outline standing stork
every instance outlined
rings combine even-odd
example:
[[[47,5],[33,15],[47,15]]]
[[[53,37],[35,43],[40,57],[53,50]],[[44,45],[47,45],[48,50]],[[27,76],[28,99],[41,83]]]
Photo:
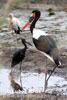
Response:
[[[11,68],[15,68],[13,67],[20,63],[20,75],[21,73],[21,67],[22,61],[25,57],[25,52],[26,54],[27,47],[26,43],[30,45],[32,45],[24,39],[22,39],[20,38],[25,47],[24,48],[19,50],[15,52],[12,58]],[[21,75],[20,77],[20,83],[21,81]],[[18,40],[19,40],[19,39],[18,38]]]
[[[8,31],[11,25],[12,33],[13,34],[13,38],[14,38],[14,32],[16,33],[16,39],[17,39],[17,34],[20,34],[20,32],[22,32],[22,30],[20,29],[20,21],[17,18],[13,16],[13,14],[11,13],[9,14],[9,20],[8,20]],[[15,31],[13,32],[13,31]]]
[[[38,20],[39,19],[41,14],[39,10],[33,10],[28,22],[26,23],[22,29],[23,30],[31,23],[30,27],[30,31],[31,31],[33,37],[31,38],[33,38],[33,42],[36,48],[47,57],[54,63],[57,65],[55,66],[60,66],[61,64],[59,55],[57,45],[56,47],[56,43],[53,39],[53,38],[48,35],[48,34],[41,30],[35,28],[35,25]],[[46,85],[46,80],[45,83]]]
[[[15,52],[12,58],[11,68],[12,68],[18,64],[21,63],[25,56],[26,50],[27,50],[27,46],[26,43],[30,45],[32,45],[24,39],[23,38],[19,38],[18,40],[22,39],[21,40],[21,41],[24,45],[25,47],[24,48],[19,50]]]

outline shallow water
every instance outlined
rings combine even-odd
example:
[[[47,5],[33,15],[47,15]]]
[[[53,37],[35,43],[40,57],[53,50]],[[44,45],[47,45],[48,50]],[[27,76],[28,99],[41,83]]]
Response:
[[[44,92],[44,84],[45,74],[43,73],[39,74],[34,72],[23,72],[21,73],[22,81],[22,86],[24,90],[25,91],[19,92],[21,91],[17,92],[16,93],[22,94],[32,93],[36,92],[34,93],[39,93]],[[56,91],[58,95],[59,94],[67,95],[67,82],[63,77],[55,76],[51,76],[48,82],[48,87],[46,91],[47,92],[52,94],[53,91]],[[10,84],[9,77],[9,75],[11,71],[10,69],[0,69],[0,95],[7,95],[14,94],[13,89]],[[19,85],[20,83],[20,77],[19,77],[15,80]]]

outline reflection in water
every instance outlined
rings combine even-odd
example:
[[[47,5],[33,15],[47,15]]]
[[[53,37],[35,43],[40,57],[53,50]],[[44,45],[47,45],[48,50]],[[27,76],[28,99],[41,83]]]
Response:
[[[23,86],[24,91],[17,91],[18,94],[22,94],[21,93],[23,94],[36,92],[39,93],[44,91],[44,83],[43,85],[44,81],[44,73],[38,74],[39,73],[28,72],[24,73],[26,72],[22,72],[21,75]],[[9,69],[0,69],[0,95],[4,95],[8,94],[6,95],[10,94],[14,94],[15,89],[16,90],[19,90],[17,89],[21,90],[21,86],[19,85],[18,84],[20,84],[20,77],[16,80],[14,82],[14,78],[13,80],[10,72],[12,71]],[[48,82],[48,87],[46,91],[46,92],[51,93],[53,92],[51,91],[57,91],[61,94],[67,95],[67,82],[64,78],[57,76],[51,76]],[[18,85],[19,87],[20,88],[14,87]],[[10,82],[9,80],[10,78]],[[13,90],[14,88],[14,91]]]
[[[0,95],[7,94],[11,92],[12,92],[10,85],[10,83],[8,77],[10,71],[6,69],[0,69]]]
[[[12,87],[15,93],[15,91],[17,91],[21,90],[22,92],[23,89],[20,85],[13,80],[12,73],[10,72],[9,76],[9,80]]]

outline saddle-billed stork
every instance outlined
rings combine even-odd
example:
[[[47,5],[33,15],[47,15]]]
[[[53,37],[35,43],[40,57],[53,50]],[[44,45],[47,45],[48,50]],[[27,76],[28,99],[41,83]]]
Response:
[[[21,28],[20,27],[21,25],[20,25],[20,21],[16,17],[14,17],[14,15],[12,13],[9,14],[9,20],[8,20],[8,31],[11,25],[12,33],[13,34],[13,38],[14,38],[14,32],[16,33],[16,39],[17,39],[17,34],[20,34],[20,32],[22,32]],[[14,32],[13,31],[14,31]]]
[[[49,58],[52,62],[56,64],[56,66],[62,65],[61,64],[60,59],[57,46],[55,41],[54,41],[52,37],[49,36],[51,35],[49,35],[43,31],[39,29],[36,29],[35,27],[36,23],[40,17],[41,14],[39,10],[33,10],[28,22],[26,23],[22,29],[23,31],[30,23],[31,25],[30,26],[30,30],[32,34],[33,42],[36,48],[42,53]],[[46,80],[45,83],[46,85]]]

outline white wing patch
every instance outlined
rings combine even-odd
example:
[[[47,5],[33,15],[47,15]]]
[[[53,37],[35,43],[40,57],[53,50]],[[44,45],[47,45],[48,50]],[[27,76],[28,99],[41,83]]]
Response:
[[[45,36],[49,35],[47,34],[43,31],[38,29],[34,29],[33,32],[33,38],[38,39],[39,37],[44,35]]]
[[[55,63],[55,62],[52,57],[45,53],[46,52],[38,51],[40,52],[44,55],[54,63]],[[61,66],[61,62],[59,60],[59,65],[57,66]]]
[[[54,63],[55,63],[52,57],[45,53],[45,52],[39,51],[48,58]]]

